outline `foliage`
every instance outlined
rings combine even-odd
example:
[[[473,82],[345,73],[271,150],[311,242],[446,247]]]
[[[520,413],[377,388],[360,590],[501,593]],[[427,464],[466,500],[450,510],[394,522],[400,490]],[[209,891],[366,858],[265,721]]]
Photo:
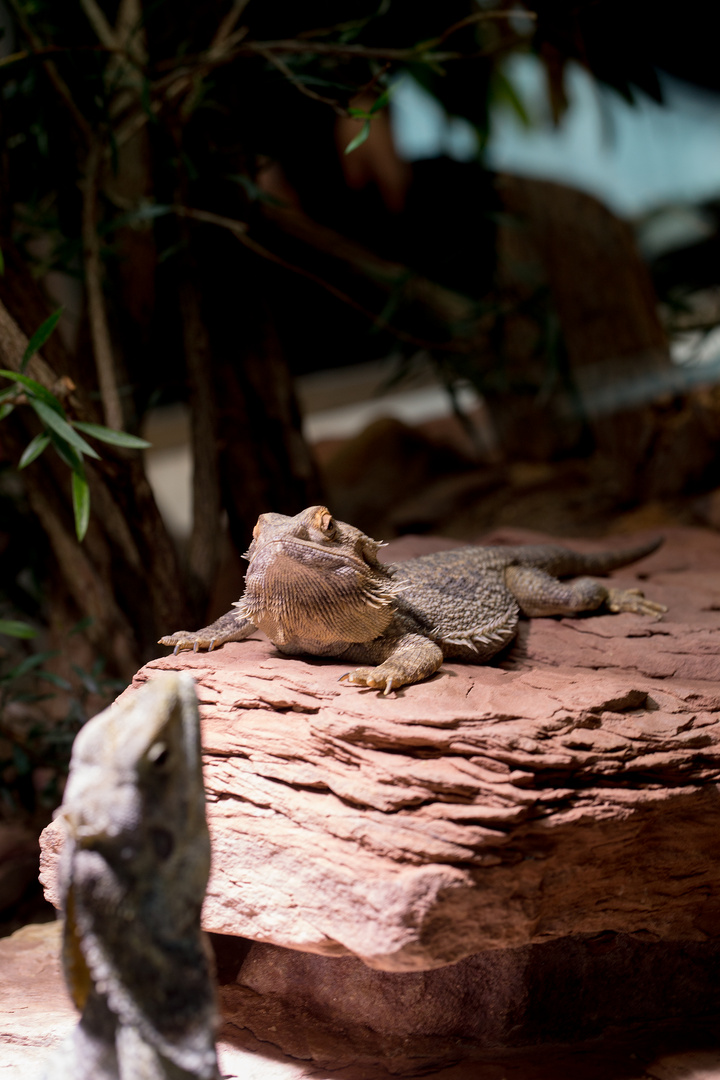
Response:
[[[22,240],[40,231],[55,238],[54,250],[42,266],[78,274],[82,208],[77,198],[78,176],[88,175],[87,156],[98,141],[114,175],[103,187],[99,229],[109,242],[102,255],[108,268],[123,257],[112,236],[125,226],[139,227],[143,215],[167,193],[202,198],[212,190],[239,211],[243,202],[230,198],[231,187],[258,192],[257,176],[267,158],[289,161],[295,155],[314,152],[314,129],[323,114],[360,120],[361,128],[343,151],[351,155],[366,141],[371,125],[386,112],[393,77],[408,70],[453,113],[469,119],[485,143],[492,98],[507,101],[522,115],[523,106],[504,73],[503,62],[511,52],[533,50],[546,65],[556,116],[565,100],[564,75],[568,58],[585,64],[630,98],[634,83],[657,96],[657,81],[642,48],[626,24],[624,47],[609,48],[609,34],[616,31],[613,13],[604,4],[520,4],[507,0],[480,8],[465,0],[439,6],[414,4],[407,0],[369,0],[344,4],[275,2],[271,5],[217,2],[202,7],[165,0],[134,6],[140,17],[123,26],[121,13],[134,5],[86,1],[78,5],[59,5],[49,0],[13,0],[19,46],[4,62],[4,106],[13,201],[23,207]],[[120,191],[124,157],[139,132],[149,140],[156,165],[133,192]],[[156,232],[161,254],[176,257],[187,243],[165,225]]]
[[[32,408],[42,424],[42,429],[29,443],[19,461],[18,468],[23,469],[30,465],[51,445],[62,460],[71,470],[72,498],[77,538],[82,542],[87,530],[90,512],[90,492],[85,473],[84,455],[98,460],[99,456],[79,432],[111,445],[134,449],[147,448],[150,444],[143,439],[99,425],[69,419],[59,398],[35,380],[24,374],[27,364],[48,339],[58,322],[63,309],[58,309],[38,329],[29,342],[22,359],[20,373],[0,368],[0,375],[14,384],[0,393],[0,420],[5,419],[16,406],[26,404]]]
[[[77,732],[88,718],[88,703],[91,697],[108,703],[123,686],[122,681],[104,675],[104,661],[99,658],[88,672],[74,664],[72,683],[44,666],[60,654],[47,650],[26,655],[9,666],[0,665],[0,812],[15,814],[20,810],[30,814],[56,806],[61,796],[61,786],[69,764],[72,743]],[[20,620],[0,619],[0,633],[17,638],[34,638],[38,632],[31,625]],[[66,712],[60,719],[51,720],[36,707],[54,698],[62,692]],[[54,689],[49,692],[41,692],[37,682],[44,682]]]

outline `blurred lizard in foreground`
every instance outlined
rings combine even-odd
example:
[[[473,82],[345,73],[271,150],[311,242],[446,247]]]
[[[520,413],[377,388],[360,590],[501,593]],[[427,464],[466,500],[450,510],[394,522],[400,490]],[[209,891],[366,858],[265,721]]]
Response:
[[[638,560],[656,550],[661,540],[630,549],[596,554],[579,554],[555,545],[465,547],[383,566],[376,557],[380,544],[353,527],[334,519],[327,507],[313,506],[293,517],[272,513],[261,515],[254,530],[244,595],[232,610],[207,627],[196,632],[179,631],[161,638],[159,643],[181,649],[206,649],[248,637],[256,628],[262,630],[282,653],[333,656],[352,663],[369,664],[342,676],[354,685],[390,690],[427,678],[439,668],[444,658],[482,662],[488,660],[514,639],[520,613],[528,616],[571,615],[590,611],[631,612],[659,617],[666,607],[645,599],[638,589],[615,589],[583,575],[568,583],[558,579],[591,573],[602,574]]]
[[[205,814],[197,702],[193,679],[187,674],[161,676],[122,702],[111,706],[86,724],[75,739],[69,776],[60,813],[66,835],[59,866],[64,913],[63,964],[68,990],[82,1015],[75,1029],[46,1068],[46,1080],[218,1080],[214,1037],[216,1015],[211,962],[200,927],[200,913],[209,874],[210,846]]]

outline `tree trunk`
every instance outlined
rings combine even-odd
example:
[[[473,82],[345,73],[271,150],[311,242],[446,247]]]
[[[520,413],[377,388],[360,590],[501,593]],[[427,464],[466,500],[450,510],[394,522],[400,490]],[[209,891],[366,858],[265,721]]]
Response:
[[[290,372],[265,299],[268,289],[292,288],[292,278],[283,272],[282,277],[272,272],[258,257],[244,250],[230,234],[205,226],[195,228],[197,265],[202,266],[202,309],[213,358],[212,374],[217,420],[217,442],[220,482],[232,540],[239,552],[247,549],[258,514],[269,511],[292,514],[322,499],[316,468],[301,429],[301,419]]]
[[[50,448],[22,473],[30,501],[49,539],[66,592],[72,597],[79,616],[92,618],[86,634],[113,670],[129,678],[141,660],[154,655],[156,639],[171,626],[185,625],[188,614],[176,552],[156,506],[139,453],[102,445],[100,462],[85,462],[92,500],[91,522],[83,545],[75,539],[69,472]],[[1,436],[9,459],[16,461],[39,427],[30,408],[20,406],[2,422]],[[4,304],[0,301],[0,366],[17,371],[28,340]],[[28,365],[28,374],[54,392],[73,384],[67,373],[72,364],[55,370],[38,354]],[[96,417],[75,389],[63,402],[73,418],[95,421]],[[29,331],[37,327],[26,323],[29,310],[35,314],[40,305],[33,296],[19,315]],[[56,338],[48,352],[62,363],[62,350]],[[50,585],[47,596],[52,604],[53,589]],[[3,293],[13,292],[4,285]]]

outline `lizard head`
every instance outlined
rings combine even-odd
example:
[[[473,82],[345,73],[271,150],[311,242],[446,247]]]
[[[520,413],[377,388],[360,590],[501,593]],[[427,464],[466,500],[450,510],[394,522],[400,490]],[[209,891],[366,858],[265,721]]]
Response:
[[[357,643],[371,640],[383,633],[393,616],[397,588],[392,579],[392,570],[378,562],[377,552],[381,544],[355,528],[334,518],[325,506],[313,506],[293,517],[272,513],[261,514],[254,530],[252,543],[245,557],[249,560],[245,593],[237,605],[242,615],[250,620],[277,645],[291,645],[295,640],[329,644],[340,642]]]

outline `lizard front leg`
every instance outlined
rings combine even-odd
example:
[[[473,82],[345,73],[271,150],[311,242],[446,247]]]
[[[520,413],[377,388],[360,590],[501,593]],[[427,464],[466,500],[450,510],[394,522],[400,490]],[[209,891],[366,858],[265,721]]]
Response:
[[[240,615],[236,609],[233,609],[208,626],[195,632],[183,631],[178,631],[160,638],[158,643],[167,646],[174,646],[174,655],[180,651],[191,649],[196,652],[200,649],[206,649],[210,652],[215,647],[231,641],[241,641],[248,637],[256,628],[254,624]]]
[[[434,673],[442,665],[443,655],[441,648],[434,642],[419,634],[408,633],[394,638],[380,638],[363,644],[351,645],[342,655],[343,659],[374,662],[379,662],[378,666],[358,668],[342,676],[341,681],[347,681],[353,685],[383,690],[385,696],[401,686],[421,681]]]
[[[659,617],[667,608],[663,605],[646,599],[640,589],[622,589],[608,586],[590,577],[580,577],[570,581],[561,581],[538,567],[508,566],[505,571],[506,584],[515,597],[523,613],[528,616],[572,615],[577,613],[604,609],[615,613],[624,611]]]

